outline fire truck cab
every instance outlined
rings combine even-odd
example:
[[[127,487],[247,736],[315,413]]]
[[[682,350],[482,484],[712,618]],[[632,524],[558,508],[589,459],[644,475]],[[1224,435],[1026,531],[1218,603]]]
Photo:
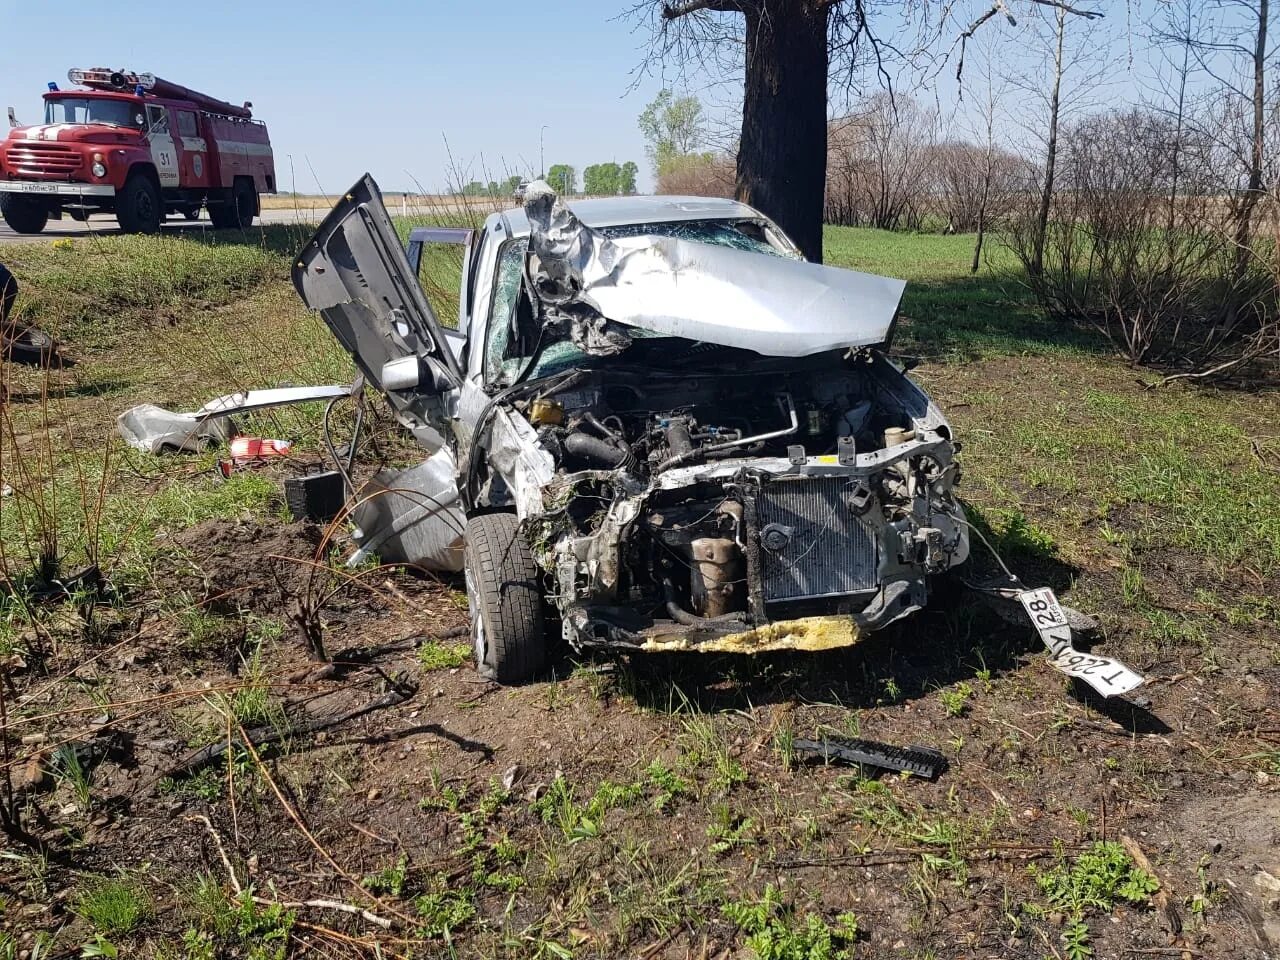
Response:
[[[44,96],[45,114],[43,124],[13,128],[0,146],[0,211],[9,227],[22,234],[41,233],[49,219],[60,219],[64,213],[79,221],[95,213],[114,213],[123,232],[155,233],[167,215],[178,214],[194,220],[205,206],[215,228],[248,227],[259,212],[259,195],[277,191],[273,154],[266,126],[252,117],[251,104],[236,106],[148,74],[93,68],[69,70],[68,79],[82,89],[60,90],[53,84]]]

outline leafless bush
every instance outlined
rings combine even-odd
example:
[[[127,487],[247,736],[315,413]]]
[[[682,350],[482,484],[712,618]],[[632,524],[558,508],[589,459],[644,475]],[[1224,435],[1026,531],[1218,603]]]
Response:
[[[726,154],[708,152],[691,154],[667,159],[659,171],[656,188],[657,194],[732,198],[735,192],[736,174],[734,158]]]
[[[1009,243],[1027,267],[1033,289],[1050,316],[1093,323],[1132,361],[1178,369],[1180,375],[1219,374],[1265,355],[1276,334],[1276,281],[1268,266],[1275,259],[1271,242],[1258,240],[1245,253],[1245,269],[1239,269],[1235,237],[1237,209],[1213,139],[1156,112],[1137,109],[1096,114],[1064,130],[1060,161],[1060,183],[1045,230],[1043,271],[1033,271],[1039,223],[1031,203],[1013,223]]]
[[[867,225],[885,229],[918,228],[925,210],[929,166],[936,117],[909,98],[882,93],[867,99],[855,113],[831,122],[828,137],[827,187],[825,221],[842,225]]]
[[[1014,201],[1032,180],[1029,165],[1015,154],[997,147],[990,148],[960,140],[949,140],[934,145],[928,152],[929,191],[948,233],[966,233],[978,231],[981,221],[990,224],[1002,222],[1014,207]]]

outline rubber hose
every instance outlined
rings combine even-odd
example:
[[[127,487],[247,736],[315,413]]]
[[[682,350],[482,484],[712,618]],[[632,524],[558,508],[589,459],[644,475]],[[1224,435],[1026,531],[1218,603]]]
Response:
[[[630,458],[629,451],[622,449],[610,442],[581,432],[575,432],[568,435],[562,443],[566,452],[575,458],[588,463],[605,468],[617,468],[626,464]]]

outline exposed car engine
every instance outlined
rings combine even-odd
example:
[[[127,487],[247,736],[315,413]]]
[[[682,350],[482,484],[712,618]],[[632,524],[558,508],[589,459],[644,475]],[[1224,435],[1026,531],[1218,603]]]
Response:
[[[662,623],[720,633],[818,612],[865,616],[876,627],[924,603],[924,574],[939,572],[962,559],[968,548],[961,513],[952,492],[960,474],[948,428],[928,399],[879,354],[863,350],[846,358],[830,355],[785,367],[740,354],[735,365],[718,356],[714,372],[614,367],[605,372],[584,371],[566,386],[518,404],[557,466],[538,536],[547,569],[556,571],[552,595],[566,612],[566,633],[574,641],[638,642]],[[913,573],[893,597],[883,596],[882,580],[897,567]]]

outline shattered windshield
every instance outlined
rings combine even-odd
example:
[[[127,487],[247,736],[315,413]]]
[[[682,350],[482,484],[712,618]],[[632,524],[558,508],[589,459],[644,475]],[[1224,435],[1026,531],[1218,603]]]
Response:
[[[488,383],[509,383],[519,375],[536,346],[534,319],[528,310],[528,303],[520,298],[524,258],[529,243],[525,238],[507,241],[499,252],[494,291],[486,339],[485,378]],[[771,237],[769,228],[761,221],[708,220],[649,224],[630,224],[597,228],[598,233],[610,239],[650,236],[669,237],[694,242],[711,244],[780,257],[798,256]],[[543,376],[581,360],[587,355],[571,342],[566,340],[547,345],[529,376]],[[634,339],[658,336],[642,329],[630,329],[629,333]]]
[[[46,99],[45,124],[80,124],[101,123],[127,127],[133,125],[134,106],[128,101],[111,99],[62,97]]]
[[[791,255],[789,251],[770,241],[768,229],[764,223],[757,221],[746,220],[742,221],[693,221],[658,224],[632,224],[600,228],[596,231],[609,239],[616,239],[654,235],[730,247],[747,251],[782,256]]]

